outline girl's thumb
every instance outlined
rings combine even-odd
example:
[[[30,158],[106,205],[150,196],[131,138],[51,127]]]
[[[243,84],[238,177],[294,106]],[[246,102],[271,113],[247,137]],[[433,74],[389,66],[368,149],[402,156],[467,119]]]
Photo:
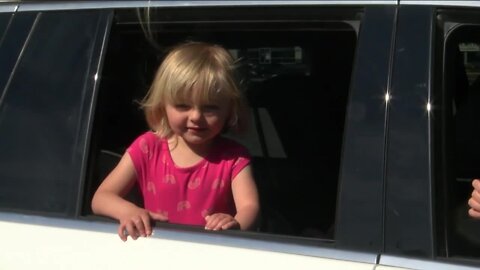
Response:
[[[153,220],[164,221],[168,221],[168,217],[162,214],[149,211],[149,215]]]

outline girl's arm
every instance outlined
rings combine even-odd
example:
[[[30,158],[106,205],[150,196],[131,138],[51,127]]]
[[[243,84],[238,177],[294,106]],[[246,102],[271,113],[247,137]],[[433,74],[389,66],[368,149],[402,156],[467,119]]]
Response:
[[[152,231],[150,223],[150,219],[155,219],[165,221],[166,218],[158,214],[150,212],[144,209],[139,207],[123,198],[131,189],[135,183],[136,179],[136,172],[132,161],[128,153],[125,153],[118,164],[105,179],[94,194],[91,205],[94,213],[118,219],[120,223],[118,230],[119,237],[124,241],[128,238],[124,233],[125,229],[134,240],[141,236],[147,236],[151,235]]]
[[[257,219],[260,208],[259,203],[258,193],[250,164],[243,169],[239,172],[232,182],[232,190],[237,213],[234,218],[239,224],[241,230],[248,230],[253,228],[256,224]]]
[[[248,230],[254,228],[259,211],[259,202],[257,190],[250,165],[248,165],[238,173],[236,177],[232,181],[232,191],[236,209],[236,213],[235,217],[224,213],[215,213],[206,217],[206,224],[205,229],[210,230],[223,230],[235,228],[235,229]]]

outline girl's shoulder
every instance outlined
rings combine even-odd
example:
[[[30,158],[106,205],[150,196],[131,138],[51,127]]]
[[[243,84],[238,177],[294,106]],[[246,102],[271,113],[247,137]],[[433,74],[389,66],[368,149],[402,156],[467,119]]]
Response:
[[[136,138],[134,143],[137,143],[141,145],[155,146],[156,145],[163,145],[166,143],[166,139],[162,137],[161,137],[156,133],[152,131],[147,131],[140,135]]]
[[[137,137],[131,145],[127,148],[127,152],[129,153],[133,160],[142,160],[146,157],[148,157],[147,160],[149,160],[154,156],[158,155],[166,149],[168,149],[168,144],[165,144],[166,140],[158,136],[152,131],[147,131]]]
[[[146,140],[153,141],[164,141],[167,139],[163,137],[162,137],[156,132],[149,130],[145,132],[144,133],[139,135],[138,138],[142,138]]]

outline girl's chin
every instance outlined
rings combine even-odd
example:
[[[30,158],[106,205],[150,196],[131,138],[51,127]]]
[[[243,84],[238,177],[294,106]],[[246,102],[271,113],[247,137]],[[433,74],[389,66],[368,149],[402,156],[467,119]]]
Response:
[[[211,138],[205,136],[201,136],[194,134],[186,134],[182,137],[185,142],[189,144],[202,144],[208,142]]]

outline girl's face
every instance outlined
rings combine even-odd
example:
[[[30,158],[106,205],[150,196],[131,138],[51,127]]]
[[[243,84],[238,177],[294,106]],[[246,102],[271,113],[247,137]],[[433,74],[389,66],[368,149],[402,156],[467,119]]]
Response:
[[[189,101],[174,103],[166,103],[166,113],[169,125],[173,132],[175,134],[184,140],[188,144],[194,145],[207,144],[222,131],[230,113],[230,103],[220,99],[210,102],[209,103],[199,104]]]

